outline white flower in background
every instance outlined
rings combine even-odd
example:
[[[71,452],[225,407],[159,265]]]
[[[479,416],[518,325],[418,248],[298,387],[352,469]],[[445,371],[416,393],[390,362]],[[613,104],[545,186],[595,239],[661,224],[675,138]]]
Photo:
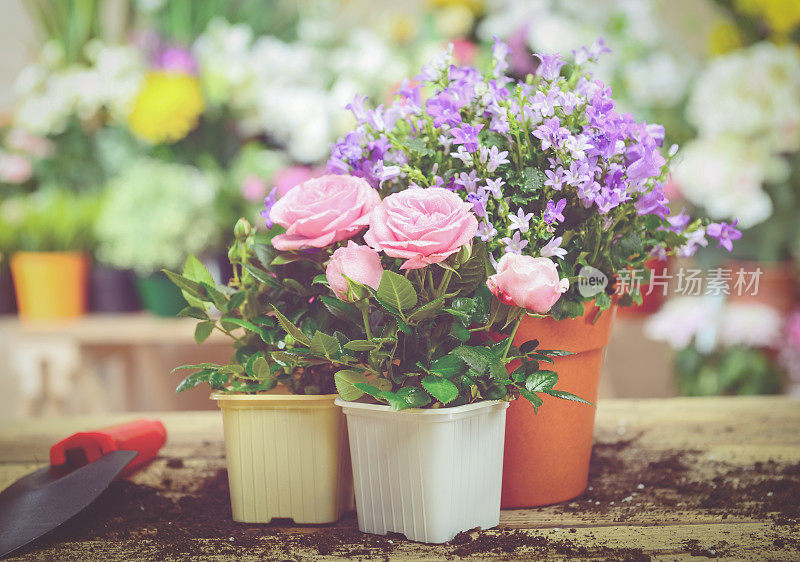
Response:
[[[737,50],[713,60],[697,79],[688,101],[687,116],[698,129],[700,137],[712,137],[726,133],[740,136],[749,140],[759,139],[765,141],[770,150],[784,153],[797,151],[800,147],[800,53],[796,46],[789,44],[781,46],[770,43],[760,43],[750,47]]]
[[[788,179],[789,169],[784,161],[771,155],[765,146],[731,136],[708,139],[698,139],[683,145],[673,168],[673,178],[683,195],[691,202],[706,209],[713,219],[738,219],[741,227],[747,228],[762,222],[772,214],[772,201],[762,187],[765,182],[778,182]]]
[[[692,344],[696,337],[702,333],[714,337],[721,302],[717,299],[713,299],[705,297],[679,297],[668,300],[657,313],[647,318],[644,324],[644,332],[647,338],[668,343],[673,349],[680,350]]]
[[[629,96],[633,104],[642,106],[653,105],[663,107],[670,107],[679,103],[682,99],[693,73],[694,66],[692,60],[687,57],[680,59],[675,55],[667,51],[658,51],[645,58],[632,61],[621,69],[623,79]]]
[[[774,346],[779,340],[783,326],[783,319],[781,314],[773,308],[763,304],[743,302],[728,302],[723,309],[719,324],[719,343],[723,346],[731,346],[740,345],[757,348]]]

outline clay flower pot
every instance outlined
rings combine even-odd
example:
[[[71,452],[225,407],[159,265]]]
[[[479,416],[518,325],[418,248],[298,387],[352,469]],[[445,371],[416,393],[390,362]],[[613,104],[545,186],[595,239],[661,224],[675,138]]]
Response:
[[[648,316],[658,311],[667,299],[668,297],[662,286],[656,285],[648,295],[650,284],[640,286],[642,297],[642,303],[638,305],[626,307],[620,307],[618,310],[618,316],[628,318]],[[669,270],[674,266],[674,258],[669,257],[665,260],[652,259],[645,262],[645,266],[651,271],[651,275],[655,276],[669,274]]]
[[[525,508],[553,504],[571,499],[581,494],[587,486],[593,435],[595,408],[589,406],[542,395],[544,403],[536,415],[528,400],[518,399],[511,402],[507,417],[503,469],[502,508]],[[553,349],[571,351],[574,355],[555,358],[554,370],[558,373],[559,381],[555,389],[567,391],[596,404],[601,370],[606,346],[609,342],[616,306],[604,312],[596,323],[592,324],[597,310],[589,307],[582,317],[557,321],[550,318],[524,318],[513,343],[518,346],[529,340],[539,339],[541,349]],[[511,363],[508,370],[514,370],[518,365]]]
[[[499,525],[503,437],[508,402],[486,401],[452,408],[393,410],[389,406],[337,400],[346,415],[350,442],[359,529],[363,532],[382,535],[392,532],[404,534],[409,540],[430,543],[441,543],[451,540],[459,532],[478,527],[485,529]]]
[[[216,400],[222,412],[228,476],[234,522],[267,523],[274,518],[292,518],[296,524],[321,524],[335,522],[352,503],[353,488],[345,420],[340,408],[333,403],[338,395],[241,395],[214,393],[211,398]]]
[[[767,262],[730,260],[724,264],[723,268],[730,270],[731,274],[729,302],[747,302],[767,305],[784,314],[790,313],[796,306],[798,294],[797,269],[793,262]],[[735,286],[739,270],[745,271],[745,279],[749,280],[751,274],[756,272],[760,267],[761,273],[758,282],[758,291],[756,295],[749,291],[743,291],[740,295]]]
[[[75,317],[85,314],[87,307],[87,294],[89,267],[89,260],[85,254],[78,252],[17,252],[11,258],[11,266],[20,318],[26,320],[45,320]]]

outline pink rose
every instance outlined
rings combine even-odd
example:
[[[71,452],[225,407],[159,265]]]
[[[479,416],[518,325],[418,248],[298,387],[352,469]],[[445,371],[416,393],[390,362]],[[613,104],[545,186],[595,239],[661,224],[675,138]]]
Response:
[[[424,189],[409,189],[386,197],[372,213],[370,220],[370,227],[364,237],[367,244],[391,257],[406,258],[400,269],[418,269],[428,265],[442,262],[472,240],[478,228],[478,222],[472,211],[472,204],[465,202],[455,193],[443,188],[428,188]]]
[[[249,201],[255,201],[263,199],[267,194],[267,186],[264,180],[255,175],[248,175],[241,183],[240,188],[242,195]]]
[[[370,247],[356,244],[350,240],[346,247],[339,248],[334,252],[326,270],[326,277],[330,287],[339,299],[347,301],[348,285],[345,276],[354,281],[370,287],[374,289],[378,288],[383,271],[378,253]]]
[[[274,237],[272,241],[274,247],[282,251],[326,247],[338,241],[350,238],[368,226],[370,213],[380,202],[379,194],[363,179],[345,175],[326,175],[321,177],[309,180],[291,189],[271,207],[269,215],[270,220],[286,228],[286,232]]]
[[[555,263],[549,258],[526,256],[506,252],[498,262],[497,274],[490,276],[487,281],[487,285],[493,294],[503,303],[528,309],[541,314],[547,313],[569,287],[569,279],[560,279]]]

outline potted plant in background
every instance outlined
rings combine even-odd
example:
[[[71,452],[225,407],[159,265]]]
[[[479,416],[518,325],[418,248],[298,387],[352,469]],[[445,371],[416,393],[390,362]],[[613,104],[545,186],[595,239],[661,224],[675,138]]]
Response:
[[[612,299],[625,273],[632,269],[647,271],[642,264],[652,256],[678,252],[687,254],[706,241],[705,234],[729,241],[739,232],[725,224],[706,230],[700,220],[693,221],[684,213],[670,217],[664,187],[667,159],[661,152],[663,127],[636,122],[630,114],[618,114],[609,89],[586,70],[585,63],[595,60],[604,49],[602,43],[578,51],[570,64],[555,55],[539,55],[537,72],[520,83],[506,76],[508,47],[496,41],[491,73],[483,74],[472,68],[453,65],[451,53],[445,53],[421,70],[414,83],[405,82],[392,105],[368,111],[359,97],[349,106],[358,122],[357,128],[334,144],[328,170],[364,177],[384,194],[412,187],[446,186],[471,203],[481,219],[477,234],[493,257],[509,253],[557,259],[560,276],[573,282],[544,319],[526,316],[515,336],[517,346],[536,338],[544,348],[569,350],[575,354],[555,359],[562,389],[595,401],[604,346],[608,343],[615,305],[628,306],[642,301],[636,286],[621,291],[619,299]],[[538,417],[527,401],[514,400],[508,410],[503,487],[503,507],[527,507],[564,501],[581,493],[586,488],[595,411],[554,402]],[[643,272],[642,285],[650,281]]]
[[[352,501],[352,482],[344,417],[334,402],[336,397],[333,377],[335,358],[309,360],[299,367],[295,360],[309,344],[316,352],[331,343],[323,334],[334,333],[347,338],[348,326],[341,318],[346,311],[324,286],[312,281],[322,275],[334,245],[366,229],[369,212],[378,204],[378,194],[363,180],[341,176],[325,176],[297,186],[263,212],[269,229],[267,233],[255,232],[244,218],[235,225],[235,241],[228,254],[235,273],[227,285],[214,284],[211,276],[194,256],[187,261],[182,275],[166,272],[190,302],[182,314],[200,319],[194,337],[201,343],[216,329],[233,338],[233,355],[230,365],[209,364],[186,366],[195,370],[177,387],[179,392],[207,381],[215,391],[212,397],[222,409],[232,506],[234,521],[267,522],[276,517],[290,517],[297,523],[329,523],[337,520]],[[280,384],[285,392],[264,394]],[[275,308],[286,311],[286,316],[275,313]],[[220,317],[211,316],[215,309],[222,313]]]
[[[92,230],[98,207],[97,195],[76,195],[53,190],[41,190],[18,201],[18,250],[11,255],[10,262],[20,319],[29,320],[40,320],[81,316],[86,312],[89,264],[89,255],[95,243]]]
[[[214,206],[219,184],[213,175],[191,166],[165,162],[150,158],[141,158],[130,163],[128,167],[108,183],[95,230],[98,241],[96,256],[100,263],[122,270],[133,269],[137,276],[136,282],[142,304],[150,311],[160,316],[173,316],[186,306],[186,302],[177,288],[159,270],[163,268],[175,268],[181,265],[189,254],[200,254],[214,245],[220,234]]]
[[[364,246],[351,241],[334,252],[320,283],[328,285],[338,299],[332,311],[352,324],[351,334],[316,332],[312,338],[298,338],[299,348],[272,353],[274,359],[299,367],[332,361],[339,369],[334,376],[348,425],[360,531],[378,534],[398,532],[415,541],[439,543],[452,539],[457,533],[476,527],[491,528],[499,523],[505,416],[508,400],[521,395],[536,409],[543,403],[537,392],[585,403],[576,396],[553,389],[559,377],[541,365],[562,352],[538,350],[536,341],[526,342],[521,348],[513,345],[513,337],[527,313],[546,313],[570,284],[560,279],[552,259],[508,254],[501,261],[498,274],[491,276],[485,243],[472,241],[479,224],[470,204],[446,189],[432,187],[391,194],[372,212]],[[511,335],[496,344],[484,336],[493,328],[509,327]],[[300,333],[282,313],[275,312],[288,334]],[[506,367],[513,362],[519,364],[513,370]]]
[[[14,288],[9,265],[10,256],[19,246],[19,227],[18,223],[22,204],[19,198],[8,198],[0,203],[0,315],[16,313],[17,308],[14,293]]]

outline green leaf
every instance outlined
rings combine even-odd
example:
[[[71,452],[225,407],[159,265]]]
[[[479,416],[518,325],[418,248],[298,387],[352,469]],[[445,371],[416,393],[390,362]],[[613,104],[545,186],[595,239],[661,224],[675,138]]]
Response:
[[[219,390],[223,389],[228,382],[229,378],[229,374],[224,372],[215,372],[210,375],[208,381],[212,389]]]
[[[365,383],[359,383],[357,382],[352,384],[356,389],[360,390],[369,395],[379,400],[383,400],[384,399],[382,395],[383,391],[376,387],[371,384]]]
[[[324,306],[336,317],[342,320],[354,323],[361,323],[361,317],[357,309],[352,304],[344,302],[336,298],[325,295],[321,295],[320,298]]]
[[[342,352],[341,346],[337,338],[333,336],[320,331],[316,331],[311,341],[310,347],[311,351],[315,354],[324,356],[328,358],[334,358],[339,356]]]
[[[280,288],[280,282],[268,272],[247,263],[243,263],[242,267],[258,281],[274,288]]]
[[[179,312],[178,316],[184,317],[188,317],[197,319],[202,320],[207,320],[209,319],[208,315],[204,309],[202,308],[188,306],[184,308]]]
[[[231,325],[237,327],[241,327],[260,336],[262,331],[260,327],[251,322],[235,317],[223,316],[220,320],[220,322],[226,325],[226,329],[232,329],[227,326]]]
[[[228,303],[229,299],[219,290],[213,285],[208,283],[202,282],[201,284],[206,290],[207,295],[211,298],[214,304],[219,310],[223,312],[227,312],[228,308]]]
[[[518,387],[520,394],[532,404],[534,408],[534,412],[538,414],[538,409],[543,403],[542,399],[536,394],[527,390],[526,388]]]
[[[214,280],[203,263],[194,255],[189,255],[186,260],[184,265],[183,274],[184,277],[198,283],[203,283],[203,282],[214,285]]]
[[[408,317],[408,322],[417,322],[432,317],[443,307],[445,300],[443,295],[442,295],[414,310]]]
[[[172,282],[186,294],[205,302],[212,302],[210,298],[207,296],[206,289],[201,284],[165,269],[162,270]]]
[[[261,355],[254,355],[256,358],[252,366],[252,375],[261,380],[267,380],[272,378],[272,372],[269,364],[265,358]]]
[[[327,276],[324,274],[317,274],[313,279],[311,284],[313,285],[316,284],[320,284],[329,287],[329,284],[327,280]]]
[[[538,370],[528,376],[525,382],[525,387],[528,391],[535,392],[544,392],[552,389],[558,381],[558,376],[554,371],[546,370]]]
[[[402,313],[404,311],[409,310],[417,304],[417,295],[411,282],[401,275],[388,270],[383,272],[379,286],[377,290],[377,297]]]
[[[457,321],[452,321],[450,330],[449,334],[459,341],[464,342],[468,341],[470,337],[470,332],[464,325]]]
[[[462,374],[466,371],[465,363],[458,355],[449,354],[438,358],[433,361],[428,369],[432,373],[448,378]]]
[[[588,401],[573,394],[568,392],[551,389],[551,390],[543,391],[547,394],[561,399],[580,403],[595,407],[593,403]]]
[[[422,379],[421,383],[425,390],[434,398],[443,404],[447,404],[454,400],[458,395],[459,391],[455,384],[448,380],[438,376],[431,375]]]
[[[353,340],[347,343],[343,347],[346,349],[354,351],[370,351],[378,349],[387,343],[392,343],[397,341],[396,338],[374,338],[371,340]]]
[[[180,370],[193,369],[197,369],[201,370],[206,369],[217,370],[223,368],[223,365],[212,363],[208,363],[195,364],[183,365],[173,368],[171,374]]]
[[[418,387],[404,387],[397,391],[396,395],[407,403],[409,408],[421,408],[429,404],[431,400],[427,393]]]
[[[229,302],[227,307],[229,312],[236,310],[243,304],[248,294],[244,291],[238,291],[232,295]]]
[[[351,370],[340,370],[334,374],[334,382],[338,393],[342,400],[349,401],[354,401],[361,397],[365,392],[355,386],[357,383],[366,384],[367,380],[365,374],[362,372]]]
[[[484,347],[480,346],[473,347],[469,346],[458,346],[451,353],[459,357],[473,370],[480,374],[484,374],[488,371],[490,363],[497,357],[490,350]]]
[[[543,189],[546,176],[542,170],[532,167],[528,167],[523,170],[523,179],[522,190],[530,193]]]
[[[459,319],[463,326],[468,327],[470,324],[472,315],[476,307],[476,302],[472,298],[460,297],[453,300],[450,307],[443,309],[443,310]]]
[[[539,342],[536,338],[532,340],[529,340],[522,343],[519,347],[521,353],[526,355],[533,351],[539,346]]]
[[[290,321],[273,305],[272,307],[276,314],[279,323],[286,333],[292,336],[297,342],[307,346],[311,346],[311,340],[295,325]]]
[[[486,246],[484,242],[479,240],[474,240],[470,257],[466,262],[459,267],[458,272],[460,277],[456,278],[451,281],[452,286],[456,287],[464,294],[468,294],[475,290],[484,284],[487,278],[487,268],[488,260]]]
[[[509,379],[509,374],[507,369],[505,365],[499,358],[495,358],[490,362],[489,367],[489,372],[493,379],[500,381],[504,381]]]
[[[553,357],[558,357],[574,355],[574,353],[569,351],[559,350],[546,350],[538,349],[537,354]]]
[[[195,329],[194,338],[197,344],[201,344],[210,336],[214,329],[215,325],[215,321],[205,321],[197,324]]]
[[[188,376],[178,385],[175,391],[176,394],[193,388],[204,382],[207,382],[210,376],[217,371],[209,369],[204,369]]]

